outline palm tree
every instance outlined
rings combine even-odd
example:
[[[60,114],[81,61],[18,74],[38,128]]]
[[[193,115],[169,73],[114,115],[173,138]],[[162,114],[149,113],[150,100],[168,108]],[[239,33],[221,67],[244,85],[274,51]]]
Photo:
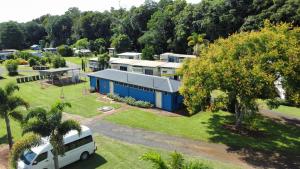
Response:
[[[162,159],[161,155],[155,152],[150,152],[146,153],[140,157],[140,159],[152,162],[153,166],[153,168],[158,169],[210,169],[212,168],[208,166],[196,161],[194,162],[185,162],[184,158],[183,158],[182,154],[178,153],[176,151],[170,155],[170,161],[166,162]]]
[[[99,70],[101,70],[106,69],[109,65],[110,56],[106,53],[102,54],[101,53],[99,57],[98,58],[98,64]]]
[[[10,117],[11,117],[19,121],[21,121],[23,120],[23,116],[20,110],[21,109],[16,109],[20,107],[24,107],[27,109],[29,106],[29,104],[21,98],[17,96],[13,95],[16,90],[19,90],[19,88],[16,84],[12,83],[8,83],[4,88],[0,88],[0,117],[5,119],[7,134],[8,141],[9,145],[10,150],[11,149],[13,144],[13,140],[11,130],[10,121]]]
[[[52,108],[48,111],[43,108],[36,108],[31,110],[24,119],[23,134],[30,132],[37,134],[43,137],[49,137],[50,143],[53,148],[53,155],[54,165],[55,169],[59,169],[58,159],[58,155],[64,155],[64,147],[63,136],[72,130],[77,130],[80,135],[81,133],[81,126],[77,121],[71,120],[62,121],[62,111],[66,106],[71,107],[70,103],[64,103],[58,102],[52,106]]]
[[[9,160],[10,168],[15,169],[17,168],[17,163],[20,157],[24,152],[24,151],[33,147],[39,146],[42,142],[41,137],[38,135],[30,133],[30,134],[24,136],[20,139],[14,144],[12,149],[9,155]]]
[[[209,42],[206,38],[205,40],[204,37],[207,35],[205,34],[198,34],[194,32],[195,33],[191,33],[193,34],[187,38],[188,42],[188,46],[192,46],[194,51],[194,54],[198,56],[200,54],[200,50],[207,46],[208,46]]]

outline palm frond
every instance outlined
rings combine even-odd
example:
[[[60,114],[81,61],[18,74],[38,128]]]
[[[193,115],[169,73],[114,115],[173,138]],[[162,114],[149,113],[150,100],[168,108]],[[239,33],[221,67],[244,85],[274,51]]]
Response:
[[[158,169],[168,169],[168,167],[161,157],[161,155],[155,152],[149,152],[144,154],[139,158],[142,160],[148,161],[152,162],[153,166],[153,168]]]
[[[14,144],[11,152],[9,158],[9,163],[11,168],[16,168],[18,160],[25,150],[32,148],[30,147],[35,147],[41,144],[42,143],[41,138],[39,135],[33,134],[28,134],[30,135],[26,135],[19,140]]]
[[[24,117],[22,112],[17,110],[13,110],[15,111],[11,111],[9,114],[9,116],[10,116],[16,120],[20,122],[23,122]]]
[[[66,134],[70,131],[73,130],[77,130],[80,135],[81,133],[81,127],[79,123],[77,121],[73,120],[67,120],[62,123],[61,124],[58,128],[58,133],[62,134],[60,135],[64,135]]]
[[[7,101],[7,105],[11,111],[12,110],[13,110],[18,107],[23,106],[27,108],[29,107],[29,106],[28,102],[27,102],[23,99],[17,96],[9,96]]]
[[[184,165],[184,159],[182,155],[183,154],[177,153],[176,151],[169,156],[171,156],[170,165],[172,169],[182,169],[182,168]]]
[[[27,122],[28,120],[32,118],[36,118],[41,121],[47,121],[47,112],[44,108],[38,107],[36,108],[35,108],[29,111],[29,113],[27,115],[24,120]]]
[[[213,169],[212,167],[208,166],[207,165],[200,162],[194,161],[190,162],[189,162],[185,164],[182,168],[183,169]]]
[[[71,107],[71,104],[67,102],[58,102],[54,104],[51,109],[50,112],[55,111],[53,112],[59,111],[63,111],[63,109],[67,107]]]
[[[18,84],[17,86],[15,83],[11,82],[7,84],[4,88],[5,91],[8,96],[13,94],[15,92],[13,91],[19,90]]]
[[[48,123],[44,123],[40,121],[31,121],[33,122],[29,122],[24,125],[23,126],[23,134],[30,133],[28,132],[33,132],[33,133],[41,135],[43,137],[49,136],[51,133],[51,128],[49,124]]]

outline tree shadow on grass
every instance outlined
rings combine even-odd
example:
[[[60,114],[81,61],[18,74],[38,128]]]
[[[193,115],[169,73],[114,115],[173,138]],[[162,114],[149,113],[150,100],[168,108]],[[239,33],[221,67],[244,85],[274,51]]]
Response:
[[[106,163],[107,163],[106,159],[100,155],[96,153],[92,155],[91,155],[89,159],[84,161],[78,161],[63,168],[61,169],[84,169],[82,168],[87,169],[94,169]]]
[[[265,117],[259,116],[259,128],[264,132],[263,136],[256,136],[258,137],[241,135],[233,132],[226,128],[225,126],[234,122],[234,117],[230,115],[224,115],[214,114],[210,119],[208,123],[209,127],[209,132],[212,136],[210,139],[212,142],[226,144],[229,148],[228,149],[229,152],[237,153],[243,158],[241,159],[245,161],[249,164],[257,167],[270,168],[300,168],[300,127],[286,123],[281,123]]]
[[[7,135],[6,134],[1,137],[0,138],[0,144],[8,144]]]

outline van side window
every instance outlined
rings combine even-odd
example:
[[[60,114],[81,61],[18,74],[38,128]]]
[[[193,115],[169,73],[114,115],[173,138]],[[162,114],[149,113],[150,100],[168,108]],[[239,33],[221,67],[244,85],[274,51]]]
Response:
[[[49,153],[45,152],[39,155],[38,156],[35,161],[38,163],[46,159],[47,159],[48,155],[48,154]]]
[[[91,134],[90,136],[85,137],[75,141],[71,142],[67,144],[65,144],[65,152],[75,149],[89,143],[93,141]]]

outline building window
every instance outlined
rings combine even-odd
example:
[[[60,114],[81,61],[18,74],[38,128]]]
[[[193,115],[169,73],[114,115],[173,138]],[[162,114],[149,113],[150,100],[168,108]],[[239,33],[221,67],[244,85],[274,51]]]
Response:
[[[149,75],[153,75],[153,70],[151,69],[145,69],[145,74]]]
[[[125,66],[120,66],[120,70],[125,71],[127,71],[127,67]]]

